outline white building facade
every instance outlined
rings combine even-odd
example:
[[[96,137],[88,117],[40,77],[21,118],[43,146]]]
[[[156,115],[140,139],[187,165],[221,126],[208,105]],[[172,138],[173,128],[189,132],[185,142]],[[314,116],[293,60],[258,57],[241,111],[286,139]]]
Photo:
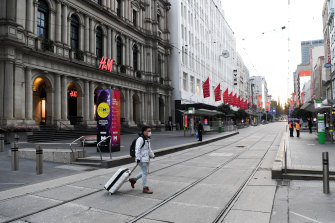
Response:
[[[68,124],[73,117],[82,124],[95,126],[95,92],[99,89],[116,89],[121,91],[121,120],[122,124],[133,126],[141,124],[159,125],[166,122],[171,114],[170,104],[172,90],[168,75],[169,33],[167,29],[169,2],[165,0],[127,1],[123,0],[89,0],[85,1],[73,0],[1,0],[0,6],[0,125],[5,128],[11,126],[58,125],[62,122]],[[99,63],[103,56],[114,60],[112,72],[99,69]]]
[[[208,105],[213,107],[221,105],[223,100],[215,102],[214,90],[220,83],[221,89],[221,94],[228,88],[230,92],[238,93],[237,86],[234,86],[233,79],[233,70],[236,69],[236,41],[232,30],[225,19],[221,6],[220,0],[171,0],[171,7],[169,17],[169,30],[171,34],[170,40],[172,47],[169,63],[169,75],[172,81],[173,93],[172,99],[174,102],[173,106],[176,110],[179,109],[179,105],[187,104],[191,105],[198,104]],[[202,85],[209,77],[210,85],[210,97],[204,99]]]

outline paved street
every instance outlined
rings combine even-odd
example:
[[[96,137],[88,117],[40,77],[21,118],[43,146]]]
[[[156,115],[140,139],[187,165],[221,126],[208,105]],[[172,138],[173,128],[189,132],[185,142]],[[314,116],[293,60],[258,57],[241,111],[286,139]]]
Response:
[[[119,168],[102,169],[85,172],[0,192],[0,221],[5,222],[11,221],[20,222],[155,222],[251,222],[259,223],[266,222],[328,222],[335,217],[333,204],[334,196],[322,194],[319,181],[277,181],[271,179],[271,168],[280,144],[285,138],[285,123],[271,123],[271,124],[241,129],[240,134],[223,140],[156,158],[150,164],[148,180],[149,187],[155,192],[151,195],[141,193],[141,179],[137,182],[133,190],[127,182],[115,195],[111,195],[102,188],[111,175]],[[327,213],[327,217],[321,218],[322,213]],[[134,165],[130,164],[124,166],[131,167]]]

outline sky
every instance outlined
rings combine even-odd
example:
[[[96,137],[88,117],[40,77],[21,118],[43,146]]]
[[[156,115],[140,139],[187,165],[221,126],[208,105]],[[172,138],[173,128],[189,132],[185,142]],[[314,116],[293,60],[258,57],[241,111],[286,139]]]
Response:
[[[251,76],[265,76],[267,83],[269,93],[274,100],[280,99],[281,103],[285,102],[293,90],[293,73],[296,69],[296,66],[301,63],[301,41],[323,39],[322,9],[324,0],[225,0],[221,0],[222,7],[224,11],[225,18],[233,31],[236,39],[236,47],[238,52],[242,57],[249,70]],[[286,29],[282,29],[285,25]]]

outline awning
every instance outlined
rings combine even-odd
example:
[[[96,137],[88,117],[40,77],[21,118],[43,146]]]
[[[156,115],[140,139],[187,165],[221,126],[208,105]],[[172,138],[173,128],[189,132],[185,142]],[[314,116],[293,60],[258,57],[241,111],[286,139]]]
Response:
[[[196,109],[194,114],[190,114],[189,111],[181,110],[177,110],[183,113],[184,114],[196,115],[211,116],[219,115],[223,115],[225,114],[219,111],[214,110],[200,109]]]
[[[316,109],[313,101],[307,102],[304,104],[303,105],[300,109],[301,109],[315,113],[324,113],[329,111],[329,108],[330,110],[332,106],[328,104],[330,102],[335,101],[330,99],[326,99],[322,102],[322,106],[317,108]],[[327,104],[326,106],[324,103],[324,102],[327,103]]]

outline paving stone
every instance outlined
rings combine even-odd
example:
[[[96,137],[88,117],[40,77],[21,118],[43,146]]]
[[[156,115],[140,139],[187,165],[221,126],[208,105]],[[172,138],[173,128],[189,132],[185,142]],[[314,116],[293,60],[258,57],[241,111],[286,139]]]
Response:
[[[158,176],[156,175],[163,176],[173,176],[193,178],[200,178],[205,175],[209,173],[210,171],[214,169],[215,168],[204,167],[190,166],[180,165],[182,164],[174,166],[168,168],[152,174],[153,175]]]
[[[224,220],[223,222],[226,223],[268,223],[270,220],[270,213],[257,212],[253,211],[235,210],[231,210]]]
[[[7,200],[1,201],[0,204],[0,216],[14,218],[18,217],[38,211],[58,204],[62,202],[59,201],[46,198],[38,197],[31,195],[27,195]]]
[[[197,223],[212,222],[215,218],[214,216],[218,215],[220,211],[218,208],[209,207],[204,205],[191,205],[183,203],[174,202],[170,202],[163,206],[146,216],[146,218],[153,219],[160,221],[168,222],[181,223]]]
[[[110,212],[133,216],[136,216],[152,207],[157,204],[161,202],[161,200],[153,199],[151,195],[145,194],[148,196],[143,197],[135,196],[121,193],[117,193],[112,195],[106,191],[102,191],[104,192],[99,192],[77,200],[73,201],[73,203],[82,205],[106,211],[110,211]]]
[[[110,212],[104,211],[99,210],[85,206],[71,203],[68,203],[57,207],[53,209],[42,212],[35,215],[29,216],[23,219],[28,222],[41,223],[53,223],[66,222],[77,223],[108,222],[128,222],[133,217],[118,214]],[[57,216],[57,218],[54,217]]]
[[[260,161],[261,160],[260,158],[250,159],[243,159],[237,158],[225,166],[225,167],[229,168],[238,169],[254,169]]]
[[[35,193],[34,195],[42,197],[49,198],[62,201],[68,201],[82,196],[87,195],[93,192],[98,191],[98,189],[94,189],[81,187],[75,186],[66,185],[66,186],[59,187],[50,189],[42,192]]]
[[[273,201],[276,189],[276,186],[247,186],[233,207],[233,210],[246,210],[253,211],[266,212],[271,213]]]
[[[267,170],[263,171],[257,171],[251,180],[248,185],[258,186],[256,185],[263,186],[275,186],[277,185],[277,181],[272,179],[272,175],[271,171]]]
[[[107,173],[106,176],[99,176],[88,179],[87,180],[79,181],[75,183],[74,183],[70,185],[76,186],[88,188],[97,189],[103,189],[106,182],[112,177],[112,172],[109,177]]]

